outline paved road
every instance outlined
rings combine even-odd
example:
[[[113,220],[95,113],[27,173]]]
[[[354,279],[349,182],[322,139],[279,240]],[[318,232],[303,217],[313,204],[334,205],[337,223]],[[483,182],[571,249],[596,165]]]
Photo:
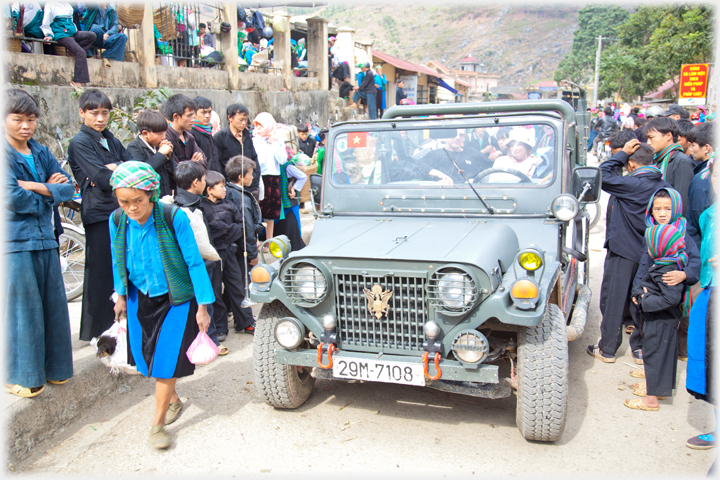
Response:
[[[584,353],[587,345],[598,340],[600,315],[597,306],[603,259],[604,219],[591,237],[591,285],[594,295],[585,336],[570,345],[570,397],[567,426],[559,442],[551,444],[525,442],[515,427],[515,397],[493,401],[415,387],[375,383],[350,383],[319,380],[309,401],[296,411],[276,410],[264,404],[256,393],[252,368],[252,336],[232,334],[225,343],[232,351],[177,383],[185,409],[179,420],[168,428],[175,442],[167,451],[152,451],[146,442],[154,409],[153,382],[143,379],[127,392],[117,394],[67,427],[67,439],[54,448],[15,467],[18,472],[49,474],[214,474],[252,476],[275,474],[331,475],[353,473],[449,476],[550,474],[651,475],[705,475],[717,452],[690,450],[684,445],[687,438],[714,428],[712,411],[708,404],[694,399],[685,392],[685,362],[679,362],[678,385],[675,396],[662,402],[659,412],[640,412],[623,407],[623,399],[632,397],[628,347],[626,334],[616,364],[604,364]],[[75,304],[71,310],[76,319],[80,311]]]

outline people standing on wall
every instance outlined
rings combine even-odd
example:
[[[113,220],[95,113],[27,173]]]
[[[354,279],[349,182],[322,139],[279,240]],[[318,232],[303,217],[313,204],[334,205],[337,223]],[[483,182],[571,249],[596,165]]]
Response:
[[[372,71],[370,63],[366,63],[363,67],[364,76],[361,84],[353,89],[356,91],[364,93],[367,104],[369,119],[377,119],[377,89],[375,85],[375,76]]]
[[[50,0],[45,5],[43,19],[41,27],[45,41],[55,40],[61,46],[67,49],[75,59],[75,67],[71,86],[78,88],[84,83],[90,83],[86,52],[90,49],[96,40],[96,33],[79,31],[73,20],[74,9],[69,2]]]
[[[120,164],[131,159],[121,142],[107,129],[112,103],[105,93],[95,89],[85,90],[79,100],[79,113],[83,123],[78,134],[71,140],[68,151],[68,158],[75,179],[80,186],[82,199],[81,208],[81,218],[85,230],[86,250],[80,332],[80,340],[89,341],[94,337],[98,337],[112,325],[114,316],[114,306],[111,296],[114,290],[112,273],[111,244],[107,221],[113,211],[118,208],[118,203],[113,193],[110,177]]]

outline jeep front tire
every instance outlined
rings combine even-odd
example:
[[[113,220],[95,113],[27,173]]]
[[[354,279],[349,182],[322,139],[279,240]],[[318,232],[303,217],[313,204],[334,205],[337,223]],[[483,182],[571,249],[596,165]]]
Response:
[[[275,327],[282,318],[292,316],[289,310],[279,301],[275,301],[270,304],[264,305],[256,322],[256,326],[253,349],[255,381],[259,394],[268,405],[278,408],[293,409],[300,407],[312,393],[315,382],[315,378],[311,374],[312,368],[281,364],[275,361],[275,350],[283,348],[277,342],[275,338]]]
[[[522,435],[528,440],[552,442],[557,440],[563,431],[567,415],[569,364],[566,326],[561,309],[556,304],[548,304],[542,323],[536,326],[521,329],[518,336],[518,381],[516,423]]]

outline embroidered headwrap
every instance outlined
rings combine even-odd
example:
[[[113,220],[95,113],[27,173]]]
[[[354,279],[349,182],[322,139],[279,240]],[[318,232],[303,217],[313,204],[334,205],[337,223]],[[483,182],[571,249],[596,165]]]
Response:
[[[648,247],[650,256],[654,261],[655,265],[676,265],[682,270],[687,264],[688,258],[685,252],[685,245],[684,236],[675,226],[669,225],[656,225],[647,229],[645,233],[645,237]]]
[[[671,188],[659,188],[653,195],[650,200],[646,211],[645,222],[646,226],[649,228],[656,225],[659,225],[652,215],[653,204],[657,194],[661,191],[665,191],[670,195],[671,205],[671,217],[669,224],[679,230],[682,235],[685,235],[687,221],[682,215],[683,204],[679,192]]]
[[[148,163],[137,161],[128,161],[120,164],[113,173],[110,179],[110,183],[114,190],[118,188],[133,188],[145,191],[151,193],[150,198],[150,202],[155,202],[159,199],[160,193],[160,176]]]
[[[654,173],[658,173],[662,176],[662,171],[658,167],[654,165],[647,165],[649,166],[644,166],[636,168],[633,172],[628,175],[633,176],[639,176]]]
[[[276,132],[276,123],[272,115],[266,112],[262,112],[256,116],[253,122],[255,128],[254,129],[253,133],[265,139],[270,143],[274,143]]]

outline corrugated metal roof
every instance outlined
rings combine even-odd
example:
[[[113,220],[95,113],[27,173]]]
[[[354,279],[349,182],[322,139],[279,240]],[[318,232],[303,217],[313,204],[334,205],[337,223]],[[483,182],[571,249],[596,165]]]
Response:
[[[385,54],[373,49],[372,51],[372,55],[378,58],[382,61],[390,64],[398,68],[409,71],[417,72],[419,73],[437,77],[442,77],[439,73],[425,66],[419,65]]]

